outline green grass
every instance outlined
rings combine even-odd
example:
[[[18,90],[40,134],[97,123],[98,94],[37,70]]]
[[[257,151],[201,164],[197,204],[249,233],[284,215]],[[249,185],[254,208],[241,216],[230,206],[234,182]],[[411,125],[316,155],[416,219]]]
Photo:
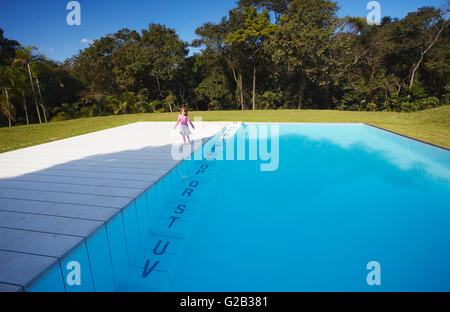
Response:
[[[308,110],[303,111],[295,110],[253,111],[225,111],[203,112],[191,112],[191,118],[202,117],[204,121],[232,121],[255,122],[298,122],[321,123],[366,123],[450,149],[450,105],[438,108],[414,113],[359,112],[322,111]],[[177,113],[173,114],[144,114],[101,117],[58,122],[40,125],[22,126],[10,128],[0,128],[0,153],[71,137],[119,126],[141,121],[176,121]]]

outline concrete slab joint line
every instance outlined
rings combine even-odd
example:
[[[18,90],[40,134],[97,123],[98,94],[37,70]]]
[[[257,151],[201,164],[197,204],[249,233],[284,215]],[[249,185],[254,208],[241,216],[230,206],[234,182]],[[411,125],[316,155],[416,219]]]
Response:
[[[0,292],[9,291],[24,291],[75,251],[103,228],[112,220],[183,162],[174,161],[171,156],[172,144],[182,144],[181,136],[173,135],[172,129],[175,123],[141,122],[5,153],[0,155]],[[193,132],[192,140],[200,140],[203,144],[231,122],[203,122],[201,126],[202,130]]]

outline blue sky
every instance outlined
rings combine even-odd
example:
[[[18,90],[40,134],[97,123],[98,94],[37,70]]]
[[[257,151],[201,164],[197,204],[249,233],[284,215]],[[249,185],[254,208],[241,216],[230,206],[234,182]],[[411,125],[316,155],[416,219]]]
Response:
[[[0,28],[5,30],[6,37],[17,40],[24,46],[32,45],[38,47],[40,52],[55,60],[62,61],[88,46],[84,39],[92,40],[124,28],[134,29],[139,31],[147,27],[150,22],[159,23],[175,29],[182,39],[189,42],[195,39],[195,29],[205,22],[218,22],[231,8],[235,7],[236,0],[108,0],[78,0],[81,5],[81,26],[69,26],[65,23],[68,12],[65,7],[70,0],[0,0]],[[444,0],[380,0],[383,16],[402,17],[422,6],[427,5],[441,6]],[[365,7],[370,0],[337,0],[341,9],[338,15],[366,16],[368,12]]]

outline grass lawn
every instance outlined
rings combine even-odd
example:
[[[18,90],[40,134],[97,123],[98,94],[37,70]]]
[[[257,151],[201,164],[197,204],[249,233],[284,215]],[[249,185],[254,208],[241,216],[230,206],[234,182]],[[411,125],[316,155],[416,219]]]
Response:
[[[251,111],[225,111],[203,112],[190,112],[191,118],[202,117],[204,121],[232,121],[255,122],[288,122],[329,123],[366,123],[370,124],[443,147],[450,148],[450,106],[446,106],[429,110],[413,113],[357,112],[324,111],[310,110],[301,111],[297,110]],[[58,122],[40,125],[22,126],[10,128],[0,128],[0,153],[80,135],[132,123],[142,121],[176,121],[177,114],[157,114],[144,114],[101,117]]]

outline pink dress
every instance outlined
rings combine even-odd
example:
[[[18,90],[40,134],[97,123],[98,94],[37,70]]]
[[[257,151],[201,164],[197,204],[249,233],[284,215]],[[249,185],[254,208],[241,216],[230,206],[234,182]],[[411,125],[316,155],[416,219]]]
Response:
[[[189,123],[191,126],[191,127],[195,129],[195,128],[190,119],[189,116],[179,115],[177,123],[175,127],[175,128],[179,125],[181,124],[180,130],[179,131],[182,136],[190,136],[191,134],[191,132],[189,128]]]

